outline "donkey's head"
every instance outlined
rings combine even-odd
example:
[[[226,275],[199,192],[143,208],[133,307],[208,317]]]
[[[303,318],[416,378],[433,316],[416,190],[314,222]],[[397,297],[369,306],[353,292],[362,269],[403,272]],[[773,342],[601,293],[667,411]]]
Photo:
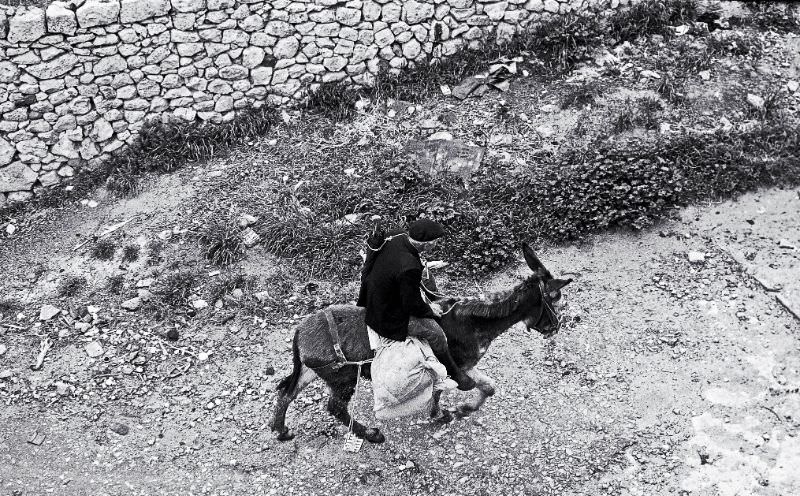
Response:
[[[522,320],[529,329],[534,328],[546,337],[550,337],[558,332],[562,323],[561,310],[563,306],[561,295],[561,289],[572,281],[572,279],[555,279],[540,261],[533,250],[527,243],[523,243],[523,253],[527,264],[533,272],[527,282],[532,285],[533,294],[540,294],[542,298],[533,300],[529,311]]]

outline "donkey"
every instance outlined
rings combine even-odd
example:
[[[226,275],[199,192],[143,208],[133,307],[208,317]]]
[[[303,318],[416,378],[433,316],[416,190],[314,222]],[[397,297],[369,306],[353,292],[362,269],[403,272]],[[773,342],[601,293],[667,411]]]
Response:
[[[495,393],[493,380],[475,368],[493,340],[518,322],[523,322],[529,330],[533,328],[547,338],[557,333],[561,326],[561,289],[573,280],[555,279],[539,260],[528,244],[524,243],[522,247],[524,258],[533,274],[512,289],[491,295],[487,300],[470,299],[440,298],[435,302],[443,311],[441,324],[446,334],[450,351],[457,365],[477,382],[477,394],[471,400],[459,406],[455,413],[460,416],[465,416],[479,409],[488,397]],[[348,410],[348,404],[355,390],[359,367],[355,365],[338,365],[337,358],[343,354],[350,363],[367,360],[373,357],[364,320],[365,309],[352,305],[335,305],[309,315],[298,325],[293,342],[293,372],[277,385],[278,394],[271,426],[280,441],[288,441],[294,437],[285,424],[285,417],[288,406],[307,385],[319,376],[327,383],[330,393],[327,408],[332,415],[346,426],[351,420]],[[368,428],[356,421],[351,422],[354,435],[373,443],[382,443],[386,437],[376,428]],[[442,416],[446,422],[452,418],[449,412],[443,413],[439,405],[440,392],[436,392],[430,413],[432,417]],[[329,331],[331,324],[338,328],[340,343],[335,343]],[[360,368],[363,378],[370,378],[369,363]]]

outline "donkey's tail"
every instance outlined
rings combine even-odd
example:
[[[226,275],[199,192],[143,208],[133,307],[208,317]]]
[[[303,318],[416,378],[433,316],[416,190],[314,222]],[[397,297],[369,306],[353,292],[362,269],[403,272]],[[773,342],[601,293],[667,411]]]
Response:
[[[277,386],[276,389],[286,394],[292,391],[297,385],[301,375],[302,363],[300,357],[298,342],[298,333],[296,333],[293,340],[293,370],[291,374],[280,381]]]

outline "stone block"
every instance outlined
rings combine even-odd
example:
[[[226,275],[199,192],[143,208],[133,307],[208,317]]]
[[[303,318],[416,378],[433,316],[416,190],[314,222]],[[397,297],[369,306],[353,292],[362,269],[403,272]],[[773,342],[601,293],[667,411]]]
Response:
[[[14,146],[0,136],[0,167],[11,163],[14,157],[16,150]]]
[[[60,57],[38,64],[26,68],[27,72],[38,79],[46,80],[56,78],[64,75],[71,71],[79,62],[78,58],[71,53],[66,53]]]
[[[19,191],[27,191],[31,190],[38,177],[37,173],[33,171],[30,167],[20,162],[16,162],[4,167],[0,168],[0,193],[9,193]]]
[[[77,19],[78,23],[81,28],[86,28],[98,26],[102,26],[118,22],[120,11],[120,5],[118,0],[86,0],[76,11]]]
[[[206,8],[206,0],[171,0],[172,8],[177,12],[197,12]]]
[[[47,31],[51,33],[61,33],[69,35],[73,35],[77,28],[77,19],[75,13],[68,8],[68,4],[60,1],[52,2],[47,8],[46,15]]]
[[[0,61],[0,83],[16,83],[18,79],[20,72],[18,66],[14,63],[10,61],[6,60],[4,61]]]
[[[37,7],[20,7],[8,21],[8,41],[12,43],[31,41],[35,41],[46,34],[45,17],[45,11]]]
[[[118,55],[112,55],[114,56],[105,57],[96,62],[93,69],[93,73],[97,76],[99,76],[121,72],[127,69],[127,63],[125,59]]]
[[[403,15],[402,20],[409,24],[416,24],[431,19],[434,14],[434,5],[431,3],[418,2],[414,0],[408,0],[403,5]]]
[[[273,56],[278,59],[286,59],[293,58],[297,53],[299,49],[299,43],[297,39],[293,37],[288,37],[278,41],[273,49]]]
[[[168,14],[170,9],[170,4],[169,0],[121,0],[120,22],[124,24],[128,24],[141,21],[155,17],[164,16]]]

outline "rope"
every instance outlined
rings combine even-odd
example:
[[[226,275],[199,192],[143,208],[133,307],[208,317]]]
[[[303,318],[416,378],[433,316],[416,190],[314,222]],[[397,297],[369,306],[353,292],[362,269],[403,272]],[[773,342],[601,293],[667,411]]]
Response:
[[[384,247],[387,242],[397,237],[403,236],[406,234],[404,233],[400,233],[402,234],[398,234],[385,238],[381,245],[377,248],[372,248],[367,242],[367,248],[370,250],[374,252],[378,252],[379,251]]]
[[[357,402],[362,369],[362,365],[372,362],[372,359],[355,362],[345,362],[346,365],[357,365],[358,367],[356,383],[354,395],[350,402],[349,406],[350,414],[350,419],[348,429],[349,433],[353,432],[354,415],[355,411],[355,405]]]

